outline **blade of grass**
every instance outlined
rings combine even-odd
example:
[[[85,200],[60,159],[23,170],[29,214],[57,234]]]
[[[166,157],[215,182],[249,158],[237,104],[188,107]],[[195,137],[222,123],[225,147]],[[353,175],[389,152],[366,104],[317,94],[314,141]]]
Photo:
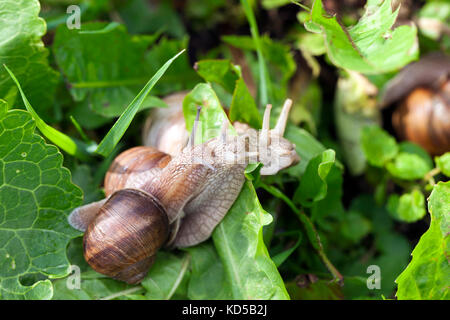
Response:
[[[35,121],[38,128],[45,137],[57,146],[69,154],[78,158],[85,161],[89,160],[89,156],[91,153],[92,146],[85,143],[74,138],[72,138],[59,131],[48,125],[40,118],[31,105],[25,95],[22,89],[20,84],[15,76],[11,70],[4,64],[5,68],[18,88],[25,106],[27,110],[32,116]]]
[[[256,48],[258,59],[258,66],[260,77],[259,81],[260,97],[260,105],[265,106],[272,100],[272,94],[270,84],[270,79],[264,58],[262,47],[262,43],[260,39],[259,34],[258,28],[254,14],[248,0],[241,0],[242,5],[248,21],[249,22],[251,34]]]
[[[131,123],[135,115],[139,110],[142,103],[145,99],[151,90],[175,59],[185,51],[184,49],[167,61],[154,75],[147,83],[122,114],[113,126],[106,135],[99,145],[95,152],[105,157],[109,155],[116,145],[120,140]]]
[[[277,268],[294,252],[300,244],[302,239],[302,234],[298,232],[298,238],[297,242],[293,246],[286,250],[272,257],[272,259],[277,267]]]

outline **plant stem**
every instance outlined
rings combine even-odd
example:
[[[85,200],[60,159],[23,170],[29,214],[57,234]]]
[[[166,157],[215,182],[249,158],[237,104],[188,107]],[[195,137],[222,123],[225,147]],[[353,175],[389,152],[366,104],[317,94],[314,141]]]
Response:
[[[309,218],[304,212],[304,211],[296,207],[296,206],[285,194],[275,187],[267,185],[260,181],[260,186],[268,192],[277,197],[281,199],[292,209],[304,226],[312,245],[327,268],[340,285],[343,285],[343,277],[339,271],[333,265],[326,255],[321,242],[320,237],[312,222]]]

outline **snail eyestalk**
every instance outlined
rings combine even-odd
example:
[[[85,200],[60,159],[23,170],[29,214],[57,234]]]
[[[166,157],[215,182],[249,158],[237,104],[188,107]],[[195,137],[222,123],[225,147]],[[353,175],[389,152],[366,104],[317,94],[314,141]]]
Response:
[[[197,107],[197,111],[196,118],[195,118],[193,127],[190,138],[189,139],[188,145],[189,147],[193,147],[195,143],[195,136],[197,131],[199,119],[201,109],[201,105],[198,105]]]

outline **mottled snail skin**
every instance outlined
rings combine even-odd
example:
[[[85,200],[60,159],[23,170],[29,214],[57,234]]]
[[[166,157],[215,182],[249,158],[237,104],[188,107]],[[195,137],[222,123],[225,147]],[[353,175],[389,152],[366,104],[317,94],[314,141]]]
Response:
[[[135,189],[123,189],[114,193],[100,209],[94,220],[89,225],[83,239],[84,255],[85,259],[94,270],[111,277],[131,284],[140,282],[144,278],[153,262],[156,253],[166,241],[169,233],[169,225],[166,213],[157,199],[149,194]]]
[[[395,129],[400,138],[416,143],[433,155],[440,155],[450,150],[450,81],[448,81],[438,93],[427,88],[417,88],[397,107],[392,116],[392,122]]]

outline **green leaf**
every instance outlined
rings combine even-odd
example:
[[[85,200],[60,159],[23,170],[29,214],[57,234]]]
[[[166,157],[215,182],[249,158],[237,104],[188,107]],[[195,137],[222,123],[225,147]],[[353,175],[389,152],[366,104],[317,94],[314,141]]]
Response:
[[[369,220],[360,214],[351,210],[350,212],[344,214],[343,220],[340,226],[340,230],[343,236],[348,239],[352,241],[353,243],[357,243],[371,231],[371,224]]]
[[[264,106],[268,103],[271,103],[275,107],[282,104],[288,94],[288,83],[295,72],[296,68],[296,64],[289,46],[276,41],[267,36],[263,36],[259,40],[261,43],[261,51],[267,64],[265,68],[267,75],[267,80],[270,90],[268,94],[269,100],[265,103],[261,98],[259,104]],[[231,35],[222,37],[223,41],[237,48],[247,51],[255,51],[257,48],[252,38],[248,36],[239,36]],[[258,80],[261,76],[261,71],[259,63],[260,60],[256,61],[247,55],[247,62],[251,68],[252,72]]]
[[[210,242],[187,248],[186,249],[191,256],[191,275],[188,288],[188,298],[194,300],[227,300],[232,299],[232,294],[231,289],[232,283],[227,282],[227,278],[224,269],[223,265],[217,253],[211,243]]]
[[[37,0],[23,1],[5,0],[0,3],[0,32],[3,40],[0,45],[0,65],[7,64],[23,86],[24,91],[28,93],[30,103],[35,106],[38,111],[43,114],[48,114],[52,107],[53,103],[56,86],[59,75],[48,65],[48,49],[44,47],[41,37],[46,33],[46,25],[44,20],[39,17],[40,5]],[[16,101],[17,90],[13,82],[5,70],[0,69],[0,98],[4,99],[12,106],[14,105],[21,106],[22,104]]]
[[[430,164],[421,157],[416,154],[401,152],[394,158],[394,160],[386,164],[386,168],[392,176],[400,179],[409,180],[421,179],[433,168]]]
[[[157,255],[155,262],[150,269],[148,274],[141,284],[147,291],[145,295],[147,299],[154,300],[168,300],[172,298],[179,288],[184,279],[186,280],[189,276],[188,268],[190,263],[190,257],[186,253],[182,258],[170,253],[160,251]]]
[[[428,152],[418,145],[414,143],[405,141],[399,144],[399,152],[403,152],[417,155],[421,158],[425,165],[431,169],[433,166],[433,161]]]
[[[341,300],[344,298],[341,286],[337,283],[328,281],[330,280],[317,279],[317,277],[313,275],[301,275],[297,277],[295,282],[290,282],[286,283],[287,289],[293,300]],[[310,281],[311,278],[314,281]]]
[[[274,262],[271,260],[263,240],[262,227],[272,222],[272,216],[263,210],[251,182],[247,181],[244,186],[238,198],[223,220],[216,228],[212,236],[216,248],[224,266],[228,282],[232,284],[232,299],[290,299]]]
[[[28,112],[17,110],[7,111],[4,107],[0,112],[0,201],[1,205],[0,210],[0,294],[3,299],[48,299],[52,297],[53,291],[50,281],[46,277],[57,278],[66,276],[69,272],[69,264],[65,251],[69,240],[80,234],[70,227],[67,221],[67,217],[71,209],[81,204],[82,192],[71,183],[70,172],[62,166],[62,156],[54,146],[45,144],[44,140],[38,135],[34,134],[35,124]],[[42,279],[42,275],[44,280],[35,281],[34,279]],[[21,282],[26,280],[27,285]]]
[[[362,147],[364,153],[369,163],[375,166],[379,167],[383,167],[384,164],[395,157],[398,152],[398,146],[394,138],[385,131],[377,126],[368,126],[363,128],[361,139]]]
[[[239,68],[234,65],[228,60],[222,60],[217,59],[213,60],[204,60],[198,61],[195,65],[195,69],[200,76],[207,82],[215,82],[221,85],[228,92],[232,93],[235,87],[237,80],[241,77]]]
[[[155,45],[156,37],[144,35],[134,36],[127,33],[126,28],[122,25],[117,25],[113,28],[108,28],[107,23],[83,23],[83,32],[68,29],[65,25],[60,26],[56,32],[53,47],[56,62],[68,81],[68,86],[74,100],[78,102],[87,101],[94,112],[105,117],[115,117],[120,115],[146,82],[149,75],[156,73],[162,64],[187,46],[187,39],[182,41],[162,39]],[[166,75],[165,80],[159,83],[155,89],[161,94],[191,88],[190,83],[197,80],[196,74],[192,69],[186,56],[173,63],[171,70]],[[143,107],[150,106],[144,100]],[[151,44],[151,49],[147,50]]]
[[[219,135],[222,124],[227,117],[216,94],[210,84],[200,83],[189,93],[186,96],[183,101],[183,111],[185,119],[187,132],[191,132],[192,130],[197,111],[197,106],[202,106],[202,111],[199,118],[199,125],[195,139],[196,144],[206,141]],[[231,133],[235,132],[232,126],[230,131]]]
[[[412,259],[409,265],[400,275],[395,281],[398,285],[397,298],[414,300],[417,299],[439,299],[446,300],[450,299],[449,278],[450,280],[450,268],[448,260],[450,253],[450,243],[449,239],[450,231],[450,182],[439,182],[434,188],[428,200],[428,209],[430,213],[431,219],[430,227],[422,236],[412,253]]]
[[[410,193],[406,193],[400,196],[396,194],[391,195],[388,201],[387,208],[393,217],[398,220],[406,222],[414,222],[422,219],[426,212],[425,207],[425,199],[423,194],[418,190],[414,190]]]
[[[309,207],[313,205],[313,203],[324,199],[327,194],[327,184],[326,179],[331,169],[335,163],[335,152],[331,149],[327,149],[322,154],[313,158],[308,164],[297,189],[294,196],[294,200],[304,206]]]
[[[125,106],[131,101],[148,77],[143,66],[145,62],[144,54],[151,40],[149,37],[133,37],[127,34],[125,27],[121,25],[105,33],[81,33],[75,29],[68,29],[66,25],[61,25],[56,30],[53,47],[56,62],[69,83],[70,91],[75,101],[82,101],[87,99],[95,112],[106,117],[119,116],[123,111]],[[83,23],[83,31],[103,30],[107,23]]]
[[[9,69],[5,64],[4,66],[16,85],[20,92],[23,101],[25,106],[28,111],[32,116],[36,123],[36,125],[45,137],[69,154],[77,157],[84,160],[88,159],[88,155],[92,149],[87,144],[83,142],[70,137],[59,131],[47,125],[39,116],[35,111],[29,102],[22,89],[20,84],[13,73]],[[95,147],[95,143],[91,146]]]
[[[321,0],[315,0],[308,19],[305,23],[305,28],[312,32],[320,32],[324,37],[326,45],[328,56],[333,63],[339,67],[357,71],[368,74],[384,73],[396,70],[418,58],[417,31],[415,25],[404,25],[391,29],[396,20],[399,8],[393,12],[391,8],[391,0],[386,0],[381,3],[377,0],[369,0],[366,6],[366,12],[357,24],[347,29],[339,22],[335,16],[331,17],[327,16]]]
[[[105,300],[122,299],[126,298],[127,295],[139,293],[143,293],[144,289],[141,287],[133,287],[123,282],[117,281],[109,278],[105,278],[101,275],[97,274],[93,275],[91,271],[85,273],[81,273],[81,278],[80,289],[72,289],[67,285],[68,281],[70,284],[70,279],[66,278],[58,280],[53,282],[54,288],[54,293],[53,300],[96,300],[100,299]]]
[[[216,249],[225,269],[226,281],[231,287],[233,299],[289,299],[282,280],[275,265],[271,259],[264,244],[262,233],[263,226],[269,224],[273,218],[261,208],[255,191],[251,182],[247,181],[235,202],[220,224],[215,229],[212,236]],[[198,132],[196,139],[197,144],[217,136],[220,132],[220,128],[226,115],[210,85],[206,84],[199,84],[186,97],[183,102],[183,109],[185,117],[187,130],[191,130],[198,105],[202,105],[203,109],[199,116],[204,128]]]
[[[196,69],[198,74],[208,82],[214,82],[222,86],[227,92],[232,93],[232,99],[230,107],[229,116],[231,122],[238,121],[246,123],[255,128],[260,128],[262,120],[258,110],[258,108],[251,94],[242,77],[239,67],[235,66],[228,60],[203,60],[196,63]]]
[[[155,87],[155,94],[164,95],[185,90],[190,90],[201,80],[190,64],[188,55],[186,54],[174,61],[170,69],[166,72],[165,76],[161,79]],[[156,73],[160,66],[173,56],[182,50],[188,47],[188,38],[185,37],[181,40],[171,40],[163,38],[149,50],[145,57],[146,64],[144,65],[146,74],[152,74]]]
[[[162,76],[172,63],[178,56],[184,52],[184,49],[166,62],[153,76],[139,93],[128,106],[98,146],[96,152],[106,157],[109,153],[110,154],[116,145],[120,140],[131,123],[136,113],[138,112],[141,105],[149,93],[156,83]]]
[[[440,169],[442,173],[448,177],[450,177],[450,152],[447,152],[439,157],[435,157],[435,161],[438,168]]]
[[[237,81],[233,96],[229,114],[231,122],[238,121],[248,123],[251,127],[256,128],[261,128],[262,120],[255,102],[242,77]]]
[[[303,234],[299,233],[299,237],[296,243],[291,247],[282,252],[281,252],[274,256],[273,257],[272,259],[276,266],[278,267],[296,250],[300,244],[302,239],[302,235]]]
[[[305,130],[296,126],[288,125],[286,129],[285,136],[288,140],[295,144],[297,153],[300,157],[300,162],[296,165],[292,167],[285,170],[285,172],[293,176],[298,178],[303,175],[310,160],[325,151],[325,147],[315,138],[311,134]]]

